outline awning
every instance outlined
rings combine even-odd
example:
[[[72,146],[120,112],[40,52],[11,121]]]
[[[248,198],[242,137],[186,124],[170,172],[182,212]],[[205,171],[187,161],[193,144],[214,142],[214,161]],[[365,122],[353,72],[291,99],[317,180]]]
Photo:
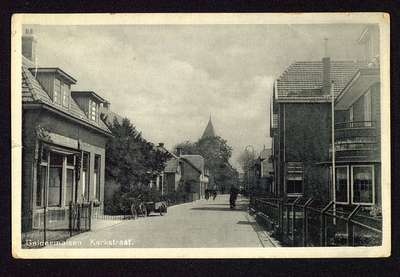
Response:
[[[79,150],[74,149],[59,147],[60,146],[51,145],[46,143],[45,145],[44,143],[44,148],[48,150],[49,151],[65,155],[70,155],[79,154],[82,152]]]

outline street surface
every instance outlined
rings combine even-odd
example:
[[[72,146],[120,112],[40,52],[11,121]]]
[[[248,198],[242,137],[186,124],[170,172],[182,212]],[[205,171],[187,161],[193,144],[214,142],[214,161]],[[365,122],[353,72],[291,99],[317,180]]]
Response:
[[[229,195],[217,195],[216,200],[202,200],[170,207],[165,215],[161,216],[157,213],[152,213],[146,218],[139,217],[135,220],[128,220],[116,222],[116,224],[99,230],[95,230],[77,235],[68,239],[66,245],[52,245],[45,248],[213,248],[236,247],[277,247],[277,243],[261,230],[258,225],[246,211],[249,199],[238,196],[236,210],[229,210]]]

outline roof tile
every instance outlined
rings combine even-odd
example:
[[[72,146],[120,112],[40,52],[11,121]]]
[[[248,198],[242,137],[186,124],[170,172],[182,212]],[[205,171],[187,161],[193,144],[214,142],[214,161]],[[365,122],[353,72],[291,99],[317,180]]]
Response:
[[[291,64],[279,78],[277,81],[278,97],[291,97],[296,98],[300,96],[303,97],[310,97],[321,96],[322,82],[322,61],[298,61]],[[331,79],[334,80],[335,85],[334,89],[337,97],[351,79],[357,72],[361,68],[366,66],[366,62],[342,61],[331,61]]]
[[[79,120],[89,124],[106,132],[111,134],[111,132],[107,127],[101,119],[99,122],[95,122],[89,119],[81,109],[72,97],[70,97],[70,104],[69,109],[55,103],[51,99],[48,94],[37,80],[28,69],[24,64],[22,67],[22,103],[42,103],[71,116]]]

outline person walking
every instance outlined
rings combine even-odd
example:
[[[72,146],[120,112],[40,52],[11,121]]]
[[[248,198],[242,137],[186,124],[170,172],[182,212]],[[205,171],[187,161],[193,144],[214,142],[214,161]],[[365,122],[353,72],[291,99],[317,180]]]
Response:
[[[234,209],[236,205],[235,202],[237,198],[238,190],[238,189],[233,186],[235,185],[232,185],[230,191],[230,209]]]
[[[209,189],[205,190],[205,199],[208,201],[210,194],[209,190],[207,190]]]
[[[215,198],[217,197],[217,190],[214,189],[213,192],[213,199],[215,202]]]

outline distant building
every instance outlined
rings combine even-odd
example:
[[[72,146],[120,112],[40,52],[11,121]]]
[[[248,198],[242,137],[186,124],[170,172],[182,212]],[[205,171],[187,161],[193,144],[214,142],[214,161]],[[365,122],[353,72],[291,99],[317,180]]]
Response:
[[[115,118],[119,124],[122,124],[123,117],[116,113],[112,111],[110,107],[111,105],[106,99],[99,108],[100,114],[101,119],[105,122],[107,126],[112,126],[114,121]]]
[[[209,137],[215,137],[216,135],[211,119],[211,115],[208,122],[208,123],[203,134],[201,138],[202,139]]]
[[[178,189],[179,183],[180,180],[182,176],[182,172],[183,162],[180,158],[172,153],[171,152],[172,158],[167,161],[166,166],[164,170],[164,190],[165,194],[172,193]]]

